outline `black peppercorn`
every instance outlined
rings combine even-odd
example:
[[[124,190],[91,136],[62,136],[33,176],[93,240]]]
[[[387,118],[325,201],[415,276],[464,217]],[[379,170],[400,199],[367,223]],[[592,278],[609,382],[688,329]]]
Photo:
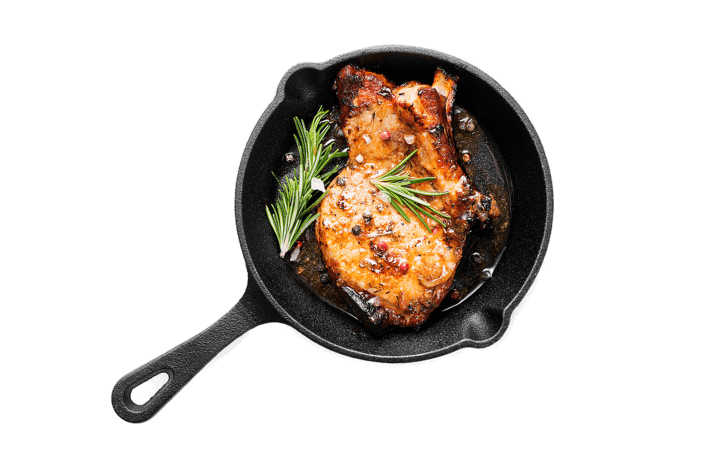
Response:
[[[490,211],[491,207],[492,199],[490,196],[484,195],[481,200],[482,206],[485,211]]]
[[[361,227],[357,225],[352,228],[352,233],[356,236],[360,235],[362,231]]]
[[[320,280],[322,284],[326,284],[330,283],[331,279],[330,277],[327,273],[325,274],[321,274],[320,276]]]

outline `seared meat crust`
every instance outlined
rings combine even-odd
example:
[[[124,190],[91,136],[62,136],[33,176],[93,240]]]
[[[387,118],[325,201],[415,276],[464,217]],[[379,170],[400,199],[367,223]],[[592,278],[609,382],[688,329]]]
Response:
[[[498,215],[499,211],[494,199],[483,195],[470,184],[460,166],[451,128],[452,111],[457,79],[438,69],[431,87],[414,81],[395,88],[383,75],[347,65],[339,72],[336,82],[339,101],[341,126],[349,144],[349,164],[331,184],[326,198],[321,202],[316,227],[316,235],[328,270],[333,280],[371,331],[377,332],[390,326],[419,327],[449,292],[471,223],[477,220],[483,222]],[[448,191],[447,195],[426,197],[431,206],[452,217],[443,221],[445,228],[425,217],[431,233],[412,215],[408,223],[369,181],[390,170],[416,148],[418,153],[406,165],[413,177],[434,176],[436,180],[413,185],[427,191]]]

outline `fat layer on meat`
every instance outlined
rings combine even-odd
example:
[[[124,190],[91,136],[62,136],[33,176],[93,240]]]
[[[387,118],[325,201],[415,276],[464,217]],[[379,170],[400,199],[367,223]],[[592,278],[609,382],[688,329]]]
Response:
[[[449,292],[471,222],[489,220],[499,214],[495,200],[480,193],[468,180],[460,165],[451,127],[452,111],[457,79],[438,68],[431,86],[411,81],[397,88],[382,75],[353,66],[346,66],[339,73],[336,80],[341,126],[349,144],[349,162],[328,188],[328,194],[320,205],[316,233],[326,266],[334,282],[371,330],[376,331],[390,326],[415,327],[421,325]],[[433,176],[436,180],[412,185],[422,190],[449,193],[441,196],[424,197],[434,208],[452,217],[442,220],[444,227],[423,215],[432,233],[407,209],[410,221],[406,221],[370,181],[393,168],[414,150],[418,150],[406,167],[413,177]]]

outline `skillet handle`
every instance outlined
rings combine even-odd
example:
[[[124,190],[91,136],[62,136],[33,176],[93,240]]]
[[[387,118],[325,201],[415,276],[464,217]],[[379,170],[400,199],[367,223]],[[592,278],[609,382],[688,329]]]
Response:
[[[151,418],[211,360],[229,344],[252,328],[265,323],[278,320],[276,313],[261,292],[258,286],[249,274],[247,289],[239,302],[225,315],[205,330],[188,340],[124,376],[116,384],[112,393],[112,405],[118,416],[129,422],[136,423],[143,422]],[[158,390],[152,398],[142,405],[135,404],[131,398],[131,393],[135,387],[161,373],[166,373],[169,377],[167,382]]]

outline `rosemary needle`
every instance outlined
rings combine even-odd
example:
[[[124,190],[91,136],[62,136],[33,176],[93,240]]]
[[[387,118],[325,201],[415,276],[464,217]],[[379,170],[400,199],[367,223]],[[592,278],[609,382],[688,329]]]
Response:
[[[395,209],[408,222],[412,222],[403,208],[409,209],[430,233],[432,231],[423,218],[421,214],[446,227],[435,215],[445,218],[450,218],[450,216],[435,209],[426,201],[416,196],[416,194],[430,196],[445,195],[449,192],[435,192],[423,191],[409,187],[410,185],[435,180],[435,177],[412,178],[409,171],[403,172],[405,165],[419,151],[415,149],[394,168],[370,181],[380,192],[384,194]]]
[[[285,182],[281,184],[279,195],[274,205],[266,207],[267,217],[279,243],[282,259],[307,227],[316,220],[319,214],[309,214],[326,195],[327,191],[313,201],[314,184],[319,180],[325,185],[337,171],[337,166],[327,172],[323,172],[324,167],[334,158],[347,156],[347,152],[332,151],[332,142],[325,148],[323,141],[330,127],[330,123],[325,117],[327,113],[320,106],[308,130],[304,121],[294,117],[297,135],[294,135],[299,154],[299,164],[297,174],[292,178],[286,178]]]

